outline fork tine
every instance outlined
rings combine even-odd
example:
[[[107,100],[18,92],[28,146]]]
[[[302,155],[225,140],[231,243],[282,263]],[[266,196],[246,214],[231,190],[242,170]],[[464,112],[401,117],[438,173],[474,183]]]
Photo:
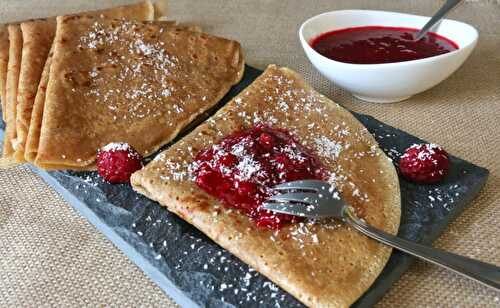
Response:
[[[314,193],[288,193],[284,194],[280,194],[274,195],[268,198],[268,200],[272,201],[283,202],[298,202],[306,204],[312,204],[317,203],[318,198],[318,194]]]
[[[275,202],[269,202],[267,201],[262,204],[262,206],[264,209],[279,213],[293,215],[304,217],[308,217],[310,215],[308,215],[301,209],[302,205],[289,203]]]
[[[325,181],[313,180],[301,180],[297,181],[294,181],[281,184],[274,186],[273,189],[278,190],[294,190],[292,189],[311,190],[318,191],[324,189],[328,189],[328,183],[324,182]]]

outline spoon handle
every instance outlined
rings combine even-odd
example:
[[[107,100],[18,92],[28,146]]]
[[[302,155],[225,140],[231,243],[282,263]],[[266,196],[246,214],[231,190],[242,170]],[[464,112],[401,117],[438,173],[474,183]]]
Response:
[[[365,235],[371,238],[402,251],[427,261],[451,270],[457,273],[483,284],[496,290],[500,290],[500,267],[458,255],[428,246],[409,241],[387,233],[368,225],[363,221],[359,219],[350,211],[346,211],[345,219],[348,224]]]
[[[424,26],[418,33],[415,38],[415,41],[417,41],[424,37],[427,32],[438,22],[447,15],[448,12],[452,9],[459,3],[462,1],[460,0],[447,0],[444,4],[435,14]]]

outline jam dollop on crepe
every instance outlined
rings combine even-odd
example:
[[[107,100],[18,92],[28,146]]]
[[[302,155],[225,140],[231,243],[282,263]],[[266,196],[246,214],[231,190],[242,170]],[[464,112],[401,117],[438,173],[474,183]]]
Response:
[[[227,205],[238,209],[254,220],[259,227],[278,229],[288,223],[299,221],[298,217],[270,212],[261,208],[261,204],[273,193],[271,187],[286,182],[307,179],[324,179],[325,171],[317,159],[313,156],[286,131],[260,125],[255,127],[237,132],[225,138],[210,147],[199,152],[196,157],[193,166],[196,184],[206,192],[220,200]]]

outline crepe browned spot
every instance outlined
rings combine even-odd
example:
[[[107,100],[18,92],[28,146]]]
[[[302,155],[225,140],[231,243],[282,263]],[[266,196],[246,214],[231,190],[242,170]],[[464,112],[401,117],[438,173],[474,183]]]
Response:
[[[5,111],[6,99],[5,95],[6,89],[6,82],[8,62],[9,47],[8,30],[6,25],[0,25],[0,95],[2,111],[2,117],[5,121]]]
[[[16,120],[16,124],[17,145],[14,156],[17,162],[23,162],[25,159],[25,152],[34,103],[38,87],[42,73],[56,30],[56,22],[55,18],[50,18],[22,22],[21,26],[23,38],[22,57],[20,71],[18,90]],[[155,16],[155,9],[150,1],[139,2],[141,3],[111,8],[82,14],[96,16],[102,18],[118,18],[140,20],[152,20]]]
[[[286,226],[278,231],[258,228],[252,220],[234,209],[228,208],[199,188],[190,172],[192,164],[197,153],[236,131],[258,125],[268,125],[278,129],[285,129],[292,133],[298,142],[306,146],[318,157],[329,173],[329,182],[337,187],[346,201],[370,224],[392,234],[397,233],[400,217],[400,198],[398,178],[395,169],[366,128],[347,111],[315,91],[297,74],[291,70],[272,65],[246,89],[202,125],[158,156],[143,169],[133,174],[131,180],[134,189],[164,206],[203,232],[220,245],[263,274],[308,306],[315,307],[348,307],[368,289],[383,268],[390,255],[391,249],[333,220],[307,221]]]
[[[203,112],[216,104],[243,75],[244,63],[239,43],[207,34],[180,29],[171,29],[161,22],[147,23],[100,19],[84,16],[66,16],[57,18],[57,30],[45,99],[39,146],[35,164],[45,169],[84,169],[95,168],[95,158],[98,149],[109,142],[127,142],[144,155],[151,154],[170,141],[187,125]]]

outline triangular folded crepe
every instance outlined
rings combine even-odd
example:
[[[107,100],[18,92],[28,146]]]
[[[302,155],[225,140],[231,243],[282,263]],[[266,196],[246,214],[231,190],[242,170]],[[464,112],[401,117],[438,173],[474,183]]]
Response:
[[[105,144],[118,141],[127,142],[145,156],[152,153],[171,140],[188,124],[203,112],[216,104],[243,75],[244,63],[239,43],[205,34],[179,29],[172,30],[163,23],[146,23],[99,19],[83,16],[64,16],[57,19],[57,29],[45,100],[38,153],[34,164],[47,169],[84,169],[95,168],[96,151]]]
[[[318,157],[330,174],[330,182],[336,185],[345,200],[357,209],[368,223],[392,234],[397,233],[400,216],[400,199],[398,179],[394,166],[379,148],[371,134],[349,112],[316,92],[297,74],[289,69],[270,66],[259,78],[207,121],[181,140],[159,155],[143,169],[132,175],[131,181],[134,189],[161,204],[202,231],[220,245],[272,280],[305,304],[312,307],[347,307],[365,292],[379,274],[390,256],[390,249],[337,222],[329,221],[308,221],[289,225],[278,231],[259,228],[248,217],[233,209],[229,209],[199,188],[193,180],[190,167],[197,153],[235,132],[259,124],[269,125],[277,129],[285,129],[292,133],[300,143],[306,146]]]
[[[56,22],[55,18],[49,18],[30,21],[21,23],[22,37],[22,58],[19,59],[20,62],[18,92],[16,106],[16,120],[14,125],[16,126],[15,150],[14,157],[19,162],[24,161],[25,146],[31,119],[33,106],[41,75],[46,59],[56,31]],[[112,8],[93,12],[82,13],[86,15],[98,16],[101,18],[119,18],[139,20],[153,20],[155,14],[155,10],[151,1],[145,1],[140,3]]]
[[[51,51],[46,61],[39,85],[36,95],[27,139],[25,147],[25,160],[33,163],[36,158],[38,150],[40,134],[42,122],[44,105],[47,86],[49,78],[50,67],[52,59],[52,51]],[[166,26],[170,26],[174,29],[182,29],[195,32],[199,32],[202,30],[197,26],[178,25],[175,21],[164,21],[160,23]]]

